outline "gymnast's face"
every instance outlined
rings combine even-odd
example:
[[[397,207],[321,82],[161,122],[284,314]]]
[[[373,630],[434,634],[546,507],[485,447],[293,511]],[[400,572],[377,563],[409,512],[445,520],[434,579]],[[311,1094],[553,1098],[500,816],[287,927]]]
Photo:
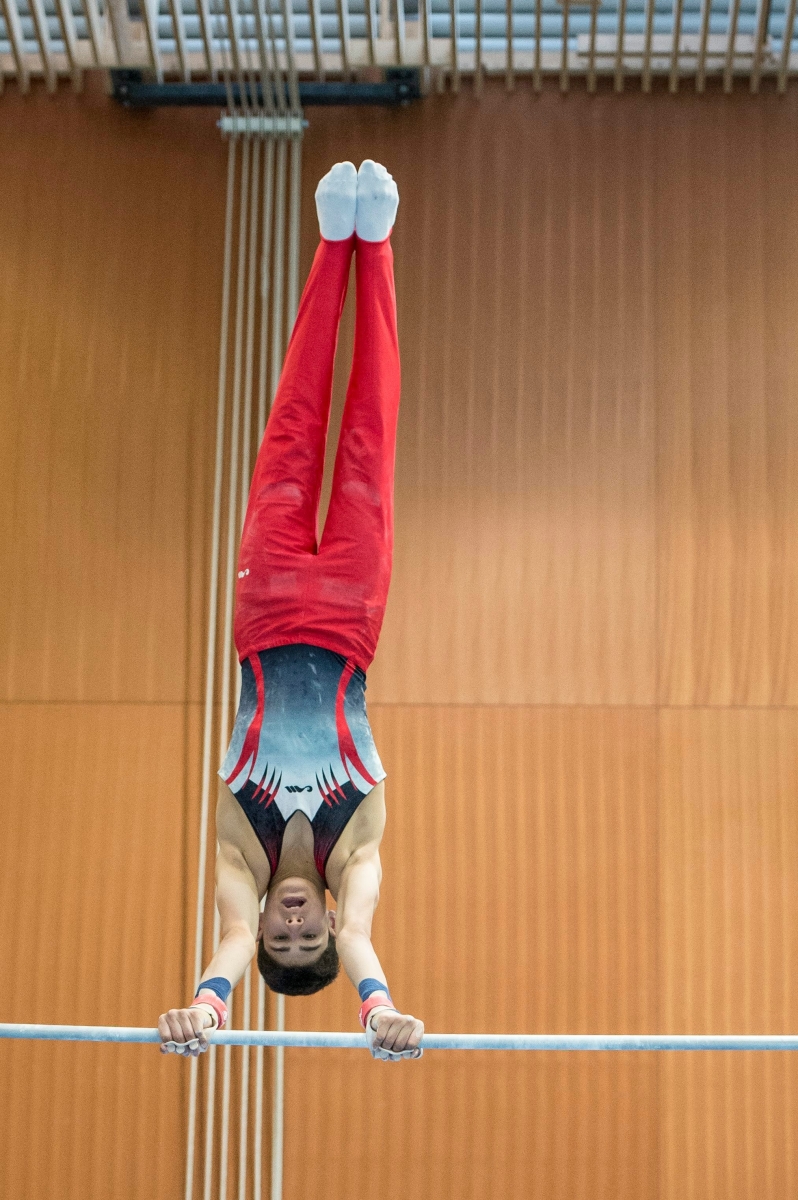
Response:
[[[260,931],[264,947],[275,961],[287,967],[297,967],[314,963],[325,950],[334,927],[334,914],[326,911],[324,901],[325,897],[304,878],[286,878],[269,890],[260,922]]]

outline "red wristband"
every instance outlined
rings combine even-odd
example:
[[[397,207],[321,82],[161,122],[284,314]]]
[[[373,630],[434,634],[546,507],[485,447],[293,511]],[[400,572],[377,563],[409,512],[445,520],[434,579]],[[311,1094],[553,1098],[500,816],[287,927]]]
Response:
[[[191,1007],[202,1005],[209,1007],[216,1013],[217,1019],[217,1029],[223,1028],[227,1020],[228,1012],[224,1002],[214,992],[208,991],[200,996],[196,996],[192,1002]]]
[[[378,992],[372,993],[362,1004],[359,1011],[359,1018],[361,1026],[365,1029],[368,1021],[369,1015],[373,1010],[379,1007],[387,1007],[397,1011],[391,1001],[387,989],[384,993]]]

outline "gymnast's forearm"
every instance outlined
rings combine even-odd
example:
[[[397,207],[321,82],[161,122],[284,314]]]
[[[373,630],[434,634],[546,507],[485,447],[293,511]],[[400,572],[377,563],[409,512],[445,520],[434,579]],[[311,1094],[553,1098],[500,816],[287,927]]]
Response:
[[[350,981],[356,989],[364,979],[371,978],[377,979],[387,984],[387,980],[369,936],[363,929],[346,926],[338,931],[336,941],[339,958]]]
[[[218,947],[203,973],[198,991],[202,989],[202,981],[218,977],[225,977],[234,989],[243,976],[256,952],[256,940],[247,926],[238,926],[226,931],[221,939]]]

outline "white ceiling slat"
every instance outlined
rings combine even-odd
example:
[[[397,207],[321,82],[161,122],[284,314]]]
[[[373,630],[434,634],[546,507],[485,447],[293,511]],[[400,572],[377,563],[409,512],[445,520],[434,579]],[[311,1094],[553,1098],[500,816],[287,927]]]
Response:
[[[759,0],[759,8],[754,56],[752,64],[750,83],[750,90],[752,94],[758,93],[761,77],[763,52],[767,38],[769,17],[771,9],[771,0]]]
[[[17,77],[20,89],[24,93],[28,91],[30,86],[28,69],[25,61],[21,26],[15,0],[1,0],[4,18],[17,71]]]
[[[647,93],[651,92],[652,61],[652,49],[655,7],[655,0],[646,0],[646,22],[643,61],[641,80],[642,92]]]
[[[705,89],[707,52],[710,23],[712,0],[702,0],[703,5],[700,38],[699,54],[696,71],[696,91],[702,94]]]
[[[325,73],[322,53],[321,38],[321,16],[319,0],[308,0],[309,13],[310,17],[314,67],[317,80],[323,82],[325,78]],[[367,0],[367,4],[370,11],[372,0]]]
[[[159,83],[163,82],[164,75],[157,30],[157,15],[153,10],[153,6],[157,4],[158,0],[139,0],[150,62]]]
[[[405,29],[405,19],[404,0],[395,0],[395,12],[396,16],[395,29],[396,57],[398,66],[403,66],[406,58],[405,41],[406,32]],[[339,4],[343,2],[343,0],[339,0]]]
[[[778,94],[783,94],[786,88],[790,54],[795,26],[797,0],[790,0],[789,9],[786,15],[782,51],[778,75]]]
[[[87,24],[94,62],[98,66],[103,62],[102,51],[103,39],[100,18],[97,6],[97,0],[81,0]]]
[[[672,95],[677,93],[679,85],[680,57],[683,5],[683,0],[674,0],[673,31],[673,43],[669,75],[669,90]]]
[[[450,54],[451,84],[453,92],[457,94],[460,88],[459,30],[459,0],[449,0],[450,26]],[[397,0],[397,3],[402,4],[404,0]]]
[[[483,84],[482,38],[482,19],[483,15],[482,4],[482,0],[475,0],[475,49],[474,82],[475,91],[477,95],[481,95]]]
[[[541,40],[542,32],[542,0],[535,0],[535,44],[533,78],[533,87],[535,92],[540,92],[542,88]]]
[[[350,79],[352,75],[350,48],[350,30],[348,4],[343,0],[336,0],[341,51],[341,68],[344,79]]]
[[[428,67],[431,63],[431,0],[419,0],[419,10],[421,21],[423,64]]]
[[[180,68],[180,72],[185,82],[190,82],[191,75],[188,63],[186,41],[181,0],[169,0],[169,6]]]
[[[54,92],[57,85],[57,75],[54,65],[47,24],[47,20],[42,0],[28,0],[29,10],[33,19],[34,27],[44,74],[46,79],[48,92]]]
[[[728,27],[728,43],[725,62],[723,81],[723,89],[726,94],[731,93],[733,86],[734,52],[735,53],[740,9],[740,0],[732,0],[732,9]]]
[[[506,0],[506,33],[507,47],[505,76],[506,80],[506,87],[508,91],[513,91],[515,83],[514,54],[514,19],[513,0]]]
[[[624,44],[626,9],[626,0],[619,0],[618,31],[618,45],[615,65],[614,80],[614,91],[619,94],[624,90]],[[593,7],[594,13],[599,0],[595,0]]]
[[[62,33],[66,57],[69,65],[70,73],[75,91],[80,91],[82,87],[82,73],[78,59],[78,40],[70,3],[66,0],[57,0],[57,10]]]
[[[560,74],[560,91],[564,93],[568,92],[570,87],[568,42],[570,11],[570,0],[562,0],[562,26],[563,30],[562,39]]]
[[[597,0],[593,0],[591,7],[587,76],[587,85],[589,94],[595,93],[597,84],[596,65],[596,41],[598,18],[598,11],[599,5]]]
[[[377,57],[376,48],[376,35],[373,6],[374,0],[365,0],[365,8],[367,32],[367,38],[369,61],[370,66],[375,65]]]

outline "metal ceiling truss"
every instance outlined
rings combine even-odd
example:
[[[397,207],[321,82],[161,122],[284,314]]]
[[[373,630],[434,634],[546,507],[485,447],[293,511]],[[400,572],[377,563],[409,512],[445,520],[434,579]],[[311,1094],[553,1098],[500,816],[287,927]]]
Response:
[[[96,68],[138,70],[155,83],[218,81],[227,68],[233,77],[277,71],[319,84],[364,79],[375,82],[375,71],[400,67],[418,68],[429,86],[458,90],[462,76],[469,76],[478,93],[486,77],[503,76],[509,89],[526,76],[538,90],[545,76],[555,76],[564,92],[580,77],[591,92],[604,80],[619,93],[631,85],[649,91],[658,77],[673,94],[687,83],[701,92],[713,76],[730,92],[736,84],[756,93],[765,85],[783,92],[798,70],[797,0],[606,0],[598,5],[571,0],[0,0],[0,82],[15,78],[24,91],[37,76],[52,90],[67,78],[79,89],[83,71]]]

